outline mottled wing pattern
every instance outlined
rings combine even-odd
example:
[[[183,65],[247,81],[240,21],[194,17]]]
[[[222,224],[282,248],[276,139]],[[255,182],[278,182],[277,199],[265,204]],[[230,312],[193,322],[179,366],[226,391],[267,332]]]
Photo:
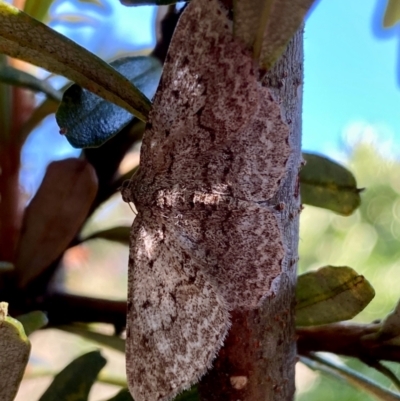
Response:
[[[224,11],[212,0],[201,0],[191,2],[179,23],[172,41],[164,68],[162,79],[155,98],[153,110],[143,141],[141,157],[141,165],[146,172],[146,178],[154,184],[168,184],[191,191],[222,193],[241,199],[259,201],[266,200],[273,196],[284,173],[290,152],[288,126],[282,120],[280,107],[268,91],[257,81],[256,68],[250,55],[233,37]]]
[[[229,326],[229,309],[257,307],[265,296],[271,293],[273,282],[281,272],[284,249],[278,213],[264,203],[274,195],[286,170],[290,152],[288,127],[282,120],[280,107],[257,79],[257,69],[244,47],[233,38],[227,13],[217,0],[192,0],[182,15],[174,34],[143,140],[139,173],[123,189],[123,199],[135,202],[138,212],[132,231],[132,241],[130,250],[127,349],[127,369],[129,386],[136,401],[168,400],[192,384],[205,372],[221,345]]]
[[[175,219],[170,220],[171,228],[171,235],[179,246],[199,264],[204,272],[214,284],[229,306],[229,310],[244,308],[249,309],[258,307],[263,299],[273,292],[272,281],[281,274],[283,258],[285,254],[278,222],[276,215],[266,208],[250,202],[235,201],[221,197],[218,202],[208,203],[211,196],[195,195],[191,203],[191,209],[178,214],[179,208]]]
[[[127,370],[129,387],[135,400],[158,401],[170,399],[199,379],[210,366],[211,362],[222,343],[229,326],[229,316],[225,302],[208,281],[199,267],[191,257],[174,244],[170,244],[170,234],[165,226],[145,213],[135,219],[132,229],[133,242],[130,249],[129,284],[126,351],[127,355]]]

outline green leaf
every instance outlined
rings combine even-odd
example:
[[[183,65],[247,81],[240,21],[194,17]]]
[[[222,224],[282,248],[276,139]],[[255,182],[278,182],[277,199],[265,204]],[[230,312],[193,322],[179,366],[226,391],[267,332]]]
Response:
[[[360,191],[356,185],[356,181],[352,173],[342,166],[324,157],[308,153],[303,153],[303,157],[306,162],[300,173],[300,184],[301,198],[303,203],[331,210],[339,214],[347,216],[354,212],[359,206],[361,201],[360,196]]]
[[[331,361],[326,358],[312,354],[307,357],[300,356],[300,361],[313,370],[319,370],[342,381],[344,381],[353,386],[371,395],[379,400],[386,401],[400,401],[400,395],[383,387],[378,383],[377,383],[342,364]]]
[[[172,5],[182,1],[183,1],[187,2],[191,0],[120,0],[121,4],[127,6],[142,6],[146,5],[150,6],[153,5],[157,6],[168,5]]]
[[[131,395],[130,394],[129,390],[125,388],[126,389],[123,389],[110,399],[107,401],[134,401]]]
[[[54,0],[26,0],[25,3],[23,11],[28,14],[32,17],[42,22],[46,20],[48,16],[49,9]]]
[[[2,301],[0,304],[0,401],[13,401],[18,390],[26,366],[28,361],[30,350],[30,344],[21,323],[7,315],[8,304]]]
[[[300,27],[306,14],[313,4],[315,0],[282,0],[278,1],[270,0],[234,0],[234,9],[233,13],[234,25],[234,36],[238,37],[248,48],[253,54],[254,59],[258,60],[261,68],[267,70],[271,68],[284,51],[289,41]]]
[[[81,325],[75,324],[73,325],[63,325],[56,327],[59,329],[71,333],[75,334],[108,347],[121,352],[125,353],[125,340],[117,336],[111,336],[100,333],[95,332]]]
[[[319,325],[351,319],[364,309],[374,297],[375,293],[371,285],[363,276],[359,275],[352,269],[348,267],[339,267],[327,266],[314,271],[308,272],[299,276],[296,291],[296,326],[304,326]]]
[[[383,26],[386,28],[392,27],[400,21],[400,1],[398,0],[388,0],[387,6],[385,12],[383,23]]]
[[[44,327],[48,324],[48,320],[47,316],[44,312],[40,311],[33,311],[26,314],[20,315],[16,318],[23,326],[26,334],[28,337],[31,333]]]
[[[97,232],[92,234],[84,239],[83,240],[83,241],[87,241],[93,239],[99,238],[104,239],[111,241],[119,242],[123,244],[129,244],[130,234],[130,232],[131,228],[126,226],[119,226],[117,227],[113,227],[113,228],[102,231]]]
[[[120,107],[106,101],[88,91],[83,89],[77,85],[74,85],[65,91],[62,102],[56,114],[57,122],[61,129],[60,132],[65,133],[67,139],[72,146],[79,148],[96,147],[101,145],[115,135],[133,119],[133,115]],[[131,82],[137,86],[147,97],[152,98],[157,88],[162,71],[162,67],[159,61],[152,57],[126,57],[117,60],[111,63],[114,68]]]
[[[67,38],[14,7],[0,0],[0,52],[26,61],[37,65],[57,74],[61,74],[85,88],[129,111],[141,120],[145,121],[151,107],[150,101],[136,88],[107,63]]]
[[[94,351],[83,355],[74,360],[59,373],[55,377],[50,386],[40,398],[39,401],[59,401],[63,400],[80,401],[87,401],[89,392],[99,372],[106,365],[106,359],[101,355],[99,351]]]
[[[36,91],[40,91],[44,93],[49,97],[57,101],[61,101],[62,97],[62,94],[51,86],[47,81],[41,80],[30,74],[7,65],[0,65],[0,81],[7,84],[22,87]]]

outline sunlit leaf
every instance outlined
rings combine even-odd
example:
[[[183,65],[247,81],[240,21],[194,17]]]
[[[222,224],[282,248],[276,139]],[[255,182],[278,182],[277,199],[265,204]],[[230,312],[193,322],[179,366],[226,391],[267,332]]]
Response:
[[[240,39],[248,48],[263,69],[268,70],[275,62],[284,51],[289,41],[300,27],[308,11],[311,7],[315,0],[282,0],[278,1],[270,0],[234,0],[234,9],[233,13],[234,25],[234,35]]]
[[[360,206],[360,191],[356,185],[356,181],[352,173],[342,166],[324,157],[308,153],[303,153],[303,157],[306,162],[300,173],[300,182],[301,198],[303,203],[331,210],[342,215],[349,215]]]
[[[17,316],[17,319],[23,326],[26,334],[28,337],[31,333],[44,327],[48,324],[48,320],[47,316],[44,312],[40,311],[33,311],[26,314],[21,315]]]
[[[125,340],[117,336],[113,336],[107,335],[93,331],[83,326],[75,324],[76,325],[66,325],[58,326],[57,328],[64,331],[78,335],[87,339],[121,352],[125,353]]]
[[[49,9],[54,0],[26,0],[25,3],[23,11],[28,14],[32,17],[42,22],[46,20],[48,15]]]
[[[386,28],[392,27],[400,21],[400,1],[398,0],[388,0],[384,16],[383,25]]]
[[[51,86],[47,81],[41,80],[30,74],[18,69],[5,65],[0,65],[0,81],[7,84],[26,88],[35,91],[39,91],[45,93],[49,97],[57,101],[61,101],[62,94]]]
[[[131,228],[126,226],[120,226],[114,227],[109,229],[93,233],[88,237],[84,238],[84,242],[92,239],[105,239],[111,241],[119,242],[123,244],[129,244],[130,232]]]
[[[126,79],[108,64],[72,41],[12,6],[0,0],[0,52],[32,63],[58,74],[63,75],[83,87],[131,112],[141,120],[145,121],[151,106],[150,101]]]
[[[46,270],[52,262],[58,258],[74,237],[86,218],[97,192],[97,178],[93,168],[87,161],[72,158],[51,163],[48,167],[46,174],[39,189],[25,211],[21,235],[17,250],[17,260],[15,266],[19,286],[23,287]]]
[[[0,401],[13,401],[18,390],[29,357],[30,349],[30,344],[21,323],[7,315],[8,304],[2,301],[0,304]]]
[[[87,401],[89,392],[99,372],[106,365],[106,360],[97,350],[83,355],[73,361],[59,373],[55,377],[50,386],[40,398],[39,401],[54,401],[58,400]]]
[[[72,146],[79,148],[92,147],[96,147],[101,145],[116,134],[135,117],[124,109],[104,100],[88,91],[83,89],[77,85],[74,85],[65,91],[62,102],[57,112],[56,116],[57,122],[61,129],[60,132],[64,133]],[[110,63],[114,68],[133,83],[147,96],[152,98],[157,88],[162,71],[162,67],[159,61],[152,57],[125,57]]]
[[[336,322],[353,318],[355,316],[365,308],[374,297],[375,293],[373,288],[367,280],[352,269],[348,267],[339,267],[327,266],[314,271],[308,272],[299,276],[296,291],[296,325],[301,326],[318,325]]]

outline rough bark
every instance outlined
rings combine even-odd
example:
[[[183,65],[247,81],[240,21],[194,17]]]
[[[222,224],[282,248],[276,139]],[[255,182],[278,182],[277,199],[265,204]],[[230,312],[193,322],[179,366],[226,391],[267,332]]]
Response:
[[[303,65],[303,33],[301,29],[291,41],[285,53],[273,69],[267,75],[264,80],[266,86],[270,87],[277,98],[281,101],[286,119],[291,128],[291,144],[293,151],[293,161],[276,197],[271,201],[271,205],[276,205],[281,211],[282,223],[287,251],[283,269],[283,278],[280,283],[279,289],[273,297],[268,298],[260,309],[251,311],[237,311],[232,314],[232,326],[224,345],[214,363],[214,367],[203,379],[200,384],[200,392],[202,401],[238,401],[269,401],[292,400],[295,391],[294,372],[296,357],[296,342],[294,320],[296,269],[298,257],[298,235],[300,207],[298,173],[301,161],[301,121]]]

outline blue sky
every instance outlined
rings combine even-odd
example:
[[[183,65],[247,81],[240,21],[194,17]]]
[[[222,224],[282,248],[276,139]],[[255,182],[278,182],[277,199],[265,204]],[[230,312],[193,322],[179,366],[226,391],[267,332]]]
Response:
[[[382,29],[382,19],[386,1],[377,0],[350,1],[346,0],[321,0],[308,18],[305,33],[305,72],[303,122],[303,149],[329,153],[342,145],[345,135],[350,142],[357,136],[363,136],[363,127],[366,132],[364,136],[375,132],[384,141],[392,137],[396,143],[400,144],[400,94],[398,65],[400,32],[399,25],[394,29],[386,30]]]
[[[307,20],[305,32],[305,62],[303,124],[303,149],[324,154],[337,159],[344,159],[344,150],[362,138],[371,141],[398,158],[400,146],[400,75],[399,71],[400,43],[400,25],[390,30],[382,29],[382,20],[386,0],[366,0],[360,1],[338,0],[319,0]],[[106,59],[128,51],[152,47],[155,41],[153,27],[156,9],[152,7],[123,7],[118,0],[102,0],[104,7],[89,5],[83,6],[86,16],[91,20],[91,27],[86,23],[69,25],[59,19],[77,11],[82,14],[82,3],[57,0],[51,11],[53,18],[51,25],[77,42]],[[31,190],[39,183],[48,160],[77,154],[59,134],[54,118],[48,118],[43,126],[37,130],[29,139],[23,155],[26,174],[32,174],[35,170]],[[48,148],[49,139],[53,146]],[[73,3],[80,5],[78,9]]]

